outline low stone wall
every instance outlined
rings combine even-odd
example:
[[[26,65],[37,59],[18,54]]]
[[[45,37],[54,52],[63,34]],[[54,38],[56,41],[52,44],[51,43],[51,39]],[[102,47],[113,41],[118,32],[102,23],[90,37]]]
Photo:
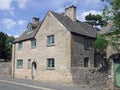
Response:
[[[73,79],[73,83],[79,85],[89,85],[89,87],[94,88],[96,88],[98,90],[112,90],[110,89],[109,88],[109,84],[108,86],[109,79],[107,74],[99,72],[97,69],[82,68],[79,68],[73,67],[71,70],[72,75]]]
[[[0,62],[0,75],[5,76],[10,76],[11,74],[11,62]]]

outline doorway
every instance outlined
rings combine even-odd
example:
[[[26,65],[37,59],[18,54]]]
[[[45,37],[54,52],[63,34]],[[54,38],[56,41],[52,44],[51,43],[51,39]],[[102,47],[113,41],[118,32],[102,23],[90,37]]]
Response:
[[[37,67],[36,62],[33,62],[32,65],[32,79],[35,79],[36,75],[36,69]]]

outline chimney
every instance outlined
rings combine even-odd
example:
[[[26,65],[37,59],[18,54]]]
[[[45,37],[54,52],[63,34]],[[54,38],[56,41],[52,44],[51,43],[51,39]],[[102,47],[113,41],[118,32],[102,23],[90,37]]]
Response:
[[[33,17],[32,20],[32,24],[35,24],[39,22],[39,18]]]
[[[76,21],[76,7],[73,5],[65,9],[65,15],[66,15],[70,18],[72,19],[70,20]]]

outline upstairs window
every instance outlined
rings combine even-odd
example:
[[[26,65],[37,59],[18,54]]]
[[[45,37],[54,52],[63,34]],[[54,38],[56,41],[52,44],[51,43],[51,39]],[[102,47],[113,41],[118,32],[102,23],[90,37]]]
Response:
[[[55,63],[54,58],[51,58],[47,59],[47,69],[55,69]]]
[[[19,42],[18,45],[18,50],[21,50],[23,46],[23,42]]]
[[[47,36],[47,44],[48,46],[53,45],[54,45],[55,41],[54,40],[54,35],[49,35],[51,36]]]
[[[89,46],[90,42],[89,44],[89,38],[84,38],[84,43],[83,41],[84,45],[84,49],[86,50],[89,50]]]
[[[27,28],[27,34],[30,34],[31,33],[33,29],[31,25],[29,24]]]
[[[36,39],[32,39],[31,42],[31,48],[35,48],[36,46]]]

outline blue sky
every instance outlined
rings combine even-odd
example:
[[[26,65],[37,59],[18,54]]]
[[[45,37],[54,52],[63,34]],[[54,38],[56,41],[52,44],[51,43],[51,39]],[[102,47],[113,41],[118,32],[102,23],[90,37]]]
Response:
[[[17,37],[18,36],[22,34],[26,29],[27,24],[32,21],[32,17],[39,17],[41,21],[45,16],[46,14],[49,10],[60,13],[64,12],[66,6],[67,7],[73,5],[75,5],[77,8],[77,19],[81,20],[79,21],[84,21],[84,17],[90,13],[96,14],[101,13],[101,11],[106,4],[107,4],[106,2],[102,2],[99,0],[0,0],[0,31],[4,31],[3,32],[8,34],[9,35]]]

